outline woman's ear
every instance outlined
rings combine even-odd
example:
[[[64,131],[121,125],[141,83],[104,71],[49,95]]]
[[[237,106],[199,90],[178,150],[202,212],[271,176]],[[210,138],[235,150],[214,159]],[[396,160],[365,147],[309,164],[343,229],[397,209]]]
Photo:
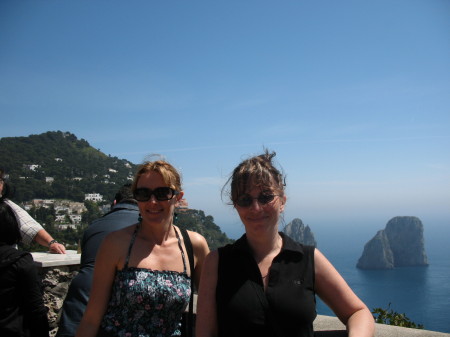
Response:
[[[184,196],[184,192],[182,191],[180,191],[176,196],[176,201],[179,202],[183,197]]]

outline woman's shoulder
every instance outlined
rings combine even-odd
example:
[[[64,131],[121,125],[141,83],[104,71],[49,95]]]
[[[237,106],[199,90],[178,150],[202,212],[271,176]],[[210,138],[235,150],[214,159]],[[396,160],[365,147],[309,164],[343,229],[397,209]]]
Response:
[[[103,240],[102,245],[108,247],[105,249],[110,249],[114,247],[127,247],[130,243],[131,239],[136,227],[136,225],[132,225],[118,230],[113,231],[107,234]]]
[[[202,255],[206,255],[209,251],[208,243],[207,242],[204,236],[196,232],[188,230],[186,230],[190,240],[195,253],[197,256],[200,252]]]
[[[133,225],[128,226],[111,232],[106,235],[105,239],[112,240],[112,241],[117,240],[122,240],[127,237],[131,237],[136,229],[137,224],[133,224]]]
[[[194,231],[186,230],[193,245],[194,245],[197,243],[207,242],[203,235]]]

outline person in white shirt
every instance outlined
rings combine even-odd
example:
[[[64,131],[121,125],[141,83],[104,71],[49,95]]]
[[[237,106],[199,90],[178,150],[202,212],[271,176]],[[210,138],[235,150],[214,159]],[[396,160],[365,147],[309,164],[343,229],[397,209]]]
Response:
[[[6,203],[11,208],[15,214],[18,222],[22,237],[22,242],[26,245],[30,245],[33,241],[45,247],[48,247],[51,253],[60,254],[65,254],[66,250],[64,245],[58,242],[34,219],[23,209],[12,201],[8,199],[9,191],[9,187],[6,183],[4,177],[4,172],[0,168],[0,199]]]

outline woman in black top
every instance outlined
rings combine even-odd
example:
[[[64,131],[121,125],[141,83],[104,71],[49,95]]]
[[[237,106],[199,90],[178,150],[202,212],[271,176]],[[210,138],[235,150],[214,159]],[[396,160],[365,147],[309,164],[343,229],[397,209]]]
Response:
[[[287,336],[310,337],[314,336],[313,323],[316,316],[315,297],[316,292],[347,327],[349,337],[368,337],[374,334],[374,320],[368,308],[354,293],[336,270],[320,251],[312,247],[304,246],[295,242],[278,231],[279,218],[285,207],[284,177],[271,161],[276,154],[267,151],[263,154],[246,160],[236,167],[230,179],[230,198],[245,227],[245,234],[233,244],[212,252],[207,257],[202,275],[198,301],[196,337],[233,336],[283,337]]]
[[[14,213],[10,207],[2,201],[0,201],[0,336],[17,337],[49,337],[49,325],[47,317],[47,310],[43,302],[40,280],[31,254],[16,249],[12,246],[20,242],[21,237],[17,221]]]

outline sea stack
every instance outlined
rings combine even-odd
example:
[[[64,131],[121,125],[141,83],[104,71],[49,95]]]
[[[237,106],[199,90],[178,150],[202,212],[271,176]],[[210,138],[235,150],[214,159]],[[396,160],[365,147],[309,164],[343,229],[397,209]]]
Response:
[[[422,222],[417,217],[409,216],[398,216],[391,219],[387,224],[385,229],[380,231],[365,245],[363,253],[356,266],[361,269],[392,269],[396,267],[415,266],[424,266],[428,265],[428,261],[424,245],[424,238],[423,234],[424,230]]]
[[[304,225],[301,219],[297,218],[293,220],[284,227],[283,232],[287,235],[293,240],[302,244],[316,247],[317,245],[314,235],[309,226]]]

